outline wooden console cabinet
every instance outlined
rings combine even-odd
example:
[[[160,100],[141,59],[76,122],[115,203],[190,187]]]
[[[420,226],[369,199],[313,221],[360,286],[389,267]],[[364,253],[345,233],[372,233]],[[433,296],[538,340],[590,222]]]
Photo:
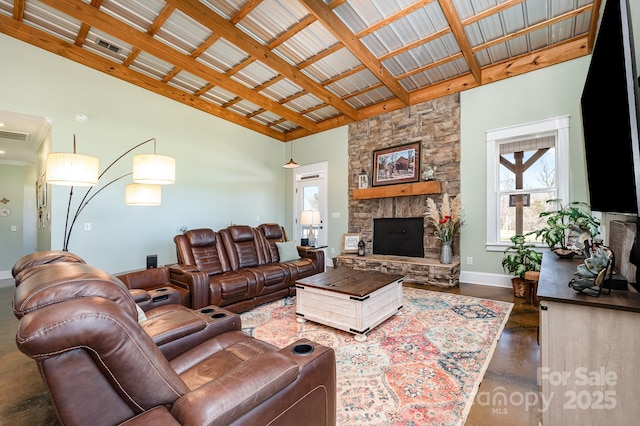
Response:
[[[558,259],[552,252],[543,254],[543,260],[537,295],[540,303],[540,333],[541,367],[538,373],[539,395],[542,424],[546,426],[581,425],[625,425],[638,424],[640,413],[640,296],[631,286],[627,291],[613,290],[610,295],[602,294],[598,298],[580,294],[567,286],[577,267],[585,259],[571,260]]]

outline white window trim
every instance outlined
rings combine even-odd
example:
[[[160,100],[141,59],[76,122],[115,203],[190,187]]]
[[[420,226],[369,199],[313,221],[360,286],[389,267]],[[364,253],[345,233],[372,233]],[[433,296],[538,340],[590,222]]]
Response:
[[[511,244],[497,239],[499,224],[499,202],[498,198],[499,190],[497,154],[501,143],[511,142],[521,139],[538,137],[555,133],[556,139],[556,184],[559,198],[566,202],[569,202],[569,120],[570,116],[563,116],[550,119],[486,131],[487,153],[487,218],[486,251],[502,251]]]

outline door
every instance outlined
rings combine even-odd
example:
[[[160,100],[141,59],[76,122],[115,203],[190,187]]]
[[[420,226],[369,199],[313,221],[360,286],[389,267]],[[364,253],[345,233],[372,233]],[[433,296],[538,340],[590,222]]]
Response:
[[[317,247],[327,246],[327,195],[327,162],[303,166],[294,170],[294,200],[293,205],[294,231],[293,240],[302,244],[302,239],[309,240],[307,244]]]

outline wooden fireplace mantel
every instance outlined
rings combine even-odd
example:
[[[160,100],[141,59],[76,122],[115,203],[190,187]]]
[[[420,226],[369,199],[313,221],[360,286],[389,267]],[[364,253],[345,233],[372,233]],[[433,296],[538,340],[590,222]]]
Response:
[[[423,182],[391,185],[362,189],[354,189],[352,197],[354,200],[369,199],[408,196],[441,193],[441,185],[439,181],[425,181]]]

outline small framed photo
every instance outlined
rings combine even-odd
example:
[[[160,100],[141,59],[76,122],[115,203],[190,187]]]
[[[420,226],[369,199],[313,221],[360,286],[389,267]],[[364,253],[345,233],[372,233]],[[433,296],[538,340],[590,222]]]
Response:
[[[420,177],[420,142],[416,142],[374,151],[373,165],[374,169],[372,186],[378,186],[401,183],[418,182]]]
[[[369,177],[367,172],[363,170],[358,176],[358,189],[367,189],[368,187]]]
[[[342,253],[358,253],[358,244],[361,238],[361,235],[357,233],[344,233],[343,236],[343,242]]]
[[[37,208],[39,209],[47,206],[47,186],[44,171],[39,177],[37,181],[36,188],[37,194]]]

